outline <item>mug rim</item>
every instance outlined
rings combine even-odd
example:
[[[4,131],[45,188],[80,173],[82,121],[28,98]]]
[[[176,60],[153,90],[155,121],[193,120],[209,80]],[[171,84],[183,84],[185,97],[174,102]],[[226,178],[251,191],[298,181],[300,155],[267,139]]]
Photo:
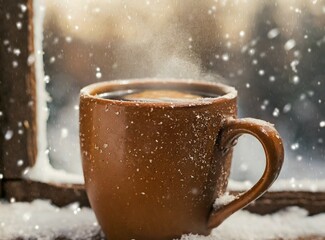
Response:
[[[164,78],[138,78],[134,79],[126,79],[114,80],[99,82],[88,85],[84,87],[80,90],[80,98],[89,98],[102,103],[111,104],[115,104],[128,106],[132,105],[141,106],[151,106],[176,107],[180,107],[201,105],[205,105],[226,100],[236,99],[237,95],[237,91],[234,87],[221,83],[212,82],[203,80],[186,79]],[[209,90],[215,90],[219,96],[199,99],[189,100],[185,100],[180,102],[174,101],[175,102],[158,101],[153,102],[147,101],[127,100],[103,98],[97,95],[112,90],[111,88],[124,86],[131,85],[147,84],[149,83],[155,84],[158,83],[162,85],[167,84],[175,84],[192,85],[203,87],[209,87]],[[113,89],[116,91],[117,89]]]

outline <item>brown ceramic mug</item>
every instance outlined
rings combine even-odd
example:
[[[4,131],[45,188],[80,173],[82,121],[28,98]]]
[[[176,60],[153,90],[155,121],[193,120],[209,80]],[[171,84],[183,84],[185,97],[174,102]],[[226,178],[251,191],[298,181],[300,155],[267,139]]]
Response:
[[[82,89],[80,100],[80,137],[86,190],[92,207],[104,232],[110,240],[134,239],[139,240],[163,240],[178,238],[183,234],[192,233],[206,235],[234,212],[246,206],[264,193],[276,179],[282,166],[284,154],[281,138],[271,124],[257,119],[238,119],[236,103],[237,93],[234,88],[220,84],[188,80],[145,80],[125,80],[97,83]],[[225,193],[231,164],[232,148],[239,136],[248,133],[259,139],[264,148],[266,156],[266,166],[263,176],[250,190],[236,197],[233,201],[214,210],[213,205],[214,201]],[[106,93],[124,91],[131,89],[153,89],[193,90],[219,96],[207,98],[172,102],[105,99],[98,95]]]

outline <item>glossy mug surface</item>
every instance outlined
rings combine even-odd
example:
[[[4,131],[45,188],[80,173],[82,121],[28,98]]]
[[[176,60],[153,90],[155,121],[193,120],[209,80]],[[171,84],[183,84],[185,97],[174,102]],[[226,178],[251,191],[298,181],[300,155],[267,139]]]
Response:
[[[92,207],[105,234],[111,240],[137,239],[142,240],[163,240],[178,238],[183,234],[189,233],[207,235],[225,219],[263,194],[277,178],[282,165],[284,154],[281,138],[272,125],[262,120],[237,118],[237,93],[234,88],[221,84],[190,80],[141,79],[137,80],[122,80],[98,83],[83,88],[80,97],[80,139],[86,190]],[[253,188],[239,196],[235,200],[216,209],[212,208],[214,201],[225,193],[230,169],[233,148],[238,137],[246,133],[255,136],[264,147],[266,158],[266,167],[263,175]],[[166,99],[159,97],[148,100],[148,95],[137,95],[122,99],[124,95],[134,89],[138,91],[158,90],[205,93],[201,96],[192,98],[179,96]],[[117,98],[111,95],[117,93]]]

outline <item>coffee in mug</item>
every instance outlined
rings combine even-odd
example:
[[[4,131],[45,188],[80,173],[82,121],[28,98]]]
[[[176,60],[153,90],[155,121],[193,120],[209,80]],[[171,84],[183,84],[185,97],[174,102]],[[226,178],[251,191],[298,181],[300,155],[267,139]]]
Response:
[[[129,101],[145,101],[152,102],[156,101],[167,102],[176,102],[192,100],[196,100],[204,98],[214,98],[218,96],[217,94],[194,91],[185,90],[161,89],[127,89],[127,90],[108,92],[102,93],[97,96],[105,99],[111,99]]]
[[[250,118],[237,119],[237,93],[235,89],[222,84],[190,80],[168,79],[140,79],[138,80],[124,80],[96,83],[82,89],[80,97],[80,139],[85,185],[89,200],[101,227],[109,240],[168,240],[177,238],[189,233],[207,235],[225,219],[235,212],[246,206],[264,193],[276,179],[280,171],[284,155],[282,142],[278,133],[270,123]],[[213,208],[214,199],[222,197],[226,191],[230,168],[233,148],[241,134],[251,134],[260,141],[265,151],[266,159],[266,166],[263,176],[250,190],[238,196],[231,202],[217,208]]]

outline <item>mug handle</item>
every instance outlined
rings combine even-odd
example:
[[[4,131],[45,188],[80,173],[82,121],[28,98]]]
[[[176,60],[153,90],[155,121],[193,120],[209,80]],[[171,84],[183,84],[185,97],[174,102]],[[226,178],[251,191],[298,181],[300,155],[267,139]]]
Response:
[[[235,198],[233,201],[216,209],[212,208],[208,221],[208,228],[211,229],[218,226],[228,217],[235,212],[243,208],[266,192],[267,190],[277,178],[281,169],[284,157],[284,152],[282,140],[272,124],[261,120],[250,118],[245,118],[243,119],[227,119],[221,131],[220,137],[217,143],[220,150],[225,154],[234,146],[238,138],[243,134],[249,134],[257,138],[263,146],[266,157],[266,166],[263,174],[259,181],[249,190]]]

